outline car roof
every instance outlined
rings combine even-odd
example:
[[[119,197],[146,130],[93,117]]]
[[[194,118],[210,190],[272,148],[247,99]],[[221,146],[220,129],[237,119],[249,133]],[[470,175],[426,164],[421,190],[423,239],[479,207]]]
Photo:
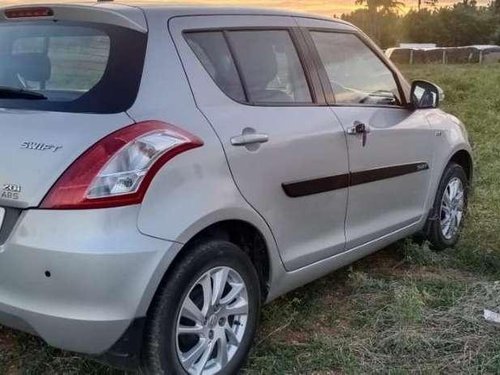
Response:
[[[215,4],[211,5],[193,2],[175,2],[167,3],[160,1],[126,1],[103,1],[95,3],[99,6],[114,6],[127,5],[141,8],[142,9],[153,9],[171,14],[187,15],[192,14],[232,14],[265,15],[294,16],[319,19],[329,21],[337,21],[343,23],[348,22],[331,18],[283,9],[245,6],[228,6]]]
[[[328,17],[319,15],[283,9],[268,7],[234,6],[200,4],[195,2],[166,3],[159,1],[139,1],[129,0],[115,2],[111,0],[98,2],[97,4],[106,4],[111,6],[128,5],[137,7],[146,10],[163,12],[170,17],[176,16],[199,15],[250,15],[273,16],[285,16],[298,17],[326,21],[346,25],[355,28],[352,24],[346,21],[332,17]]]
[[[69,6],[73,5],[78,6],[82,6],[99,7],[120,12],[120,10],[124,10],[129,7],[161,12],[170,17],[184,15],[261,15],[290,16],[307,18],[339,23],[353,26],[348,22],[336,18],[282,9],[278,9],[270,7],[261,7],[239,6],[210,5],[193,2],[175,2],[167,3],[159,1],[150,1],[124,0],[120,1],[104,0],[102,1],[81,1],[47,4],[34,3],[33,6],[49,5],[56,6]],[[13,4],[9,4],[3,7],[17,7]],[[23,3],[22,6],[29,6],[29,4]]]
[[[62,3],[34,3],[30,4],[24,3],[22,5],[8,4],[0,8],[8,8],[49,6],[55,8],[64,8],[67,10],[73,6],[81,9],[86,7],[94,9],[102,9],[121,14],[127,17],[133,12],[140,9],[149,13],[160,13],[169,18],[177,16],[202,15],[248,15],[297,17],[320,20],[349,26],[355,29],[355,26],[345,21],[336,18],[281,9],[257,7],[210,5],[205,4],[184,2],[180,3],[167,3],[159,1],[151,1],[123,0],[119,1],[105,0],[99,1],[82,1],[70,3],[66,2]]]

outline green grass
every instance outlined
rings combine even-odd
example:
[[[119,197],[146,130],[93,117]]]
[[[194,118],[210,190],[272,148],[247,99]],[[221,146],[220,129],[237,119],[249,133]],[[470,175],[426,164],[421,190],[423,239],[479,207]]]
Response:
[[[377,374],[500,373],[500,330],[482,321],[482,308],[497,309],[500,304],[500,269],[500,71],[500,65],[490,66],[469,65],[459,66],[404,66],[404,73],[410,78],[428,79],[442,86],[447,96],[443,108],[465,121],[474,144],[475,160],[475,188],[464,236],[456,249],[437,253],[408,241],[403,241],[283,297],[264,308],[261,327],[244,373],[251,374],[346,374],[371,373]],[[114,374],[119,372],[79,356],[50,348],[38,339],[0,327],[0,374]]]

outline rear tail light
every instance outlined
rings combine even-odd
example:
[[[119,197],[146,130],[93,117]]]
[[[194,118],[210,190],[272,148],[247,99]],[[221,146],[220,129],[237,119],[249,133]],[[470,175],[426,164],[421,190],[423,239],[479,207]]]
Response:
[[[51,17],[55,14],[52,9],[47,7],[22,7],[20,8],[14,8],[6,9],[4,13],[6,18],[10,19],[25,18]]]
[[[175,156],[185,151],[201,146],[203,142],[198,138],[172,125],[157,121],[147,121],[123,128],[103,138],[84,153],[66,170],[49,192],[41,204],[41,208],[50,209],[75,209],[113,207],[141,203],[149,185],[158,170],[167,162]]]

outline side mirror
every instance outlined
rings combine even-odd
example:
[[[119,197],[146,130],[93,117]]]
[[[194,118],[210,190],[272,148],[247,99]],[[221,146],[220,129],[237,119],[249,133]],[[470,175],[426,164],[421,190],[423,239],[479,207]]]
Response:
[[[441,100],[444,99],[444,93],[442,89],[436,85],[432,83],[425,81],[421,80],[417,80],[412,82],[411,91],[411,103],[414,109],[437,108]]]

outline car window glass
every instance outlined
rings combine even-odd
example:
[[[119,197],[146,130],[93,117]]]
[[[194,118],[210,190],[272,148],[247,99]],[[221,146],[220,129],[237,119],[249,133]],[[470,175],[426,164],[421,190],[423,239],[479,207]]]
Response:
[[[370,48],[355,35],[347,33],[319,32],[314,31],[311,34],[333,89],[336,103],[345,104],[366,104],[389,105],[398,105],[400,102],[397,84],[391,71]]]
[[[228,32],[230,42],[240,69],[246,88],[249,101],[253,103],[311,103],[312,99],[303,68],[292,40],[287,30],[260,30],[258,31],[232,31]]]
[[[65,27],[52,28],[54,35],[48,33],[45,37],[35,36],[19,37],[13,41],[10,57],[17,61],[18,72],[16,72],[16,78],[20,81],[19,85],[7,80],[12,77],[4,73],[4,86],[19,86],[32,90],[48,90],[48,95],[52,94],[52,98],[60,100],[73,100],[93,88],[102,78],[108,63],[110,47],[110,37],[100,31],[83,28],[66,28]],[[47,72],[43,78],[39,78],[42,64],[48,65]],[[72,33],[81,35],[64,35]],[[33,28],[33,33],[38,29]]]
[[[41,20],[35,22],[27,20],[20,20],[15,22],[0,22],[0,85],[4,88],[0,103],[1,108],[83,113],[118,113],[129,109],[136,99],[142,75],[147,44],[147,34],[123,27],[95,22],[84,22]],[[21,90],[36,96],[38,100],[26,100],[25,95],[11,94]],[[5,89],[12,93],[6,96]]]
[[[185,34],[187,41],[202,64],[216,83],[225,94],[238,101],[245,101],[245,95],[232,57],[229,49],[226,43],[223,33],[218,30],[213,32],[194,32]]]

